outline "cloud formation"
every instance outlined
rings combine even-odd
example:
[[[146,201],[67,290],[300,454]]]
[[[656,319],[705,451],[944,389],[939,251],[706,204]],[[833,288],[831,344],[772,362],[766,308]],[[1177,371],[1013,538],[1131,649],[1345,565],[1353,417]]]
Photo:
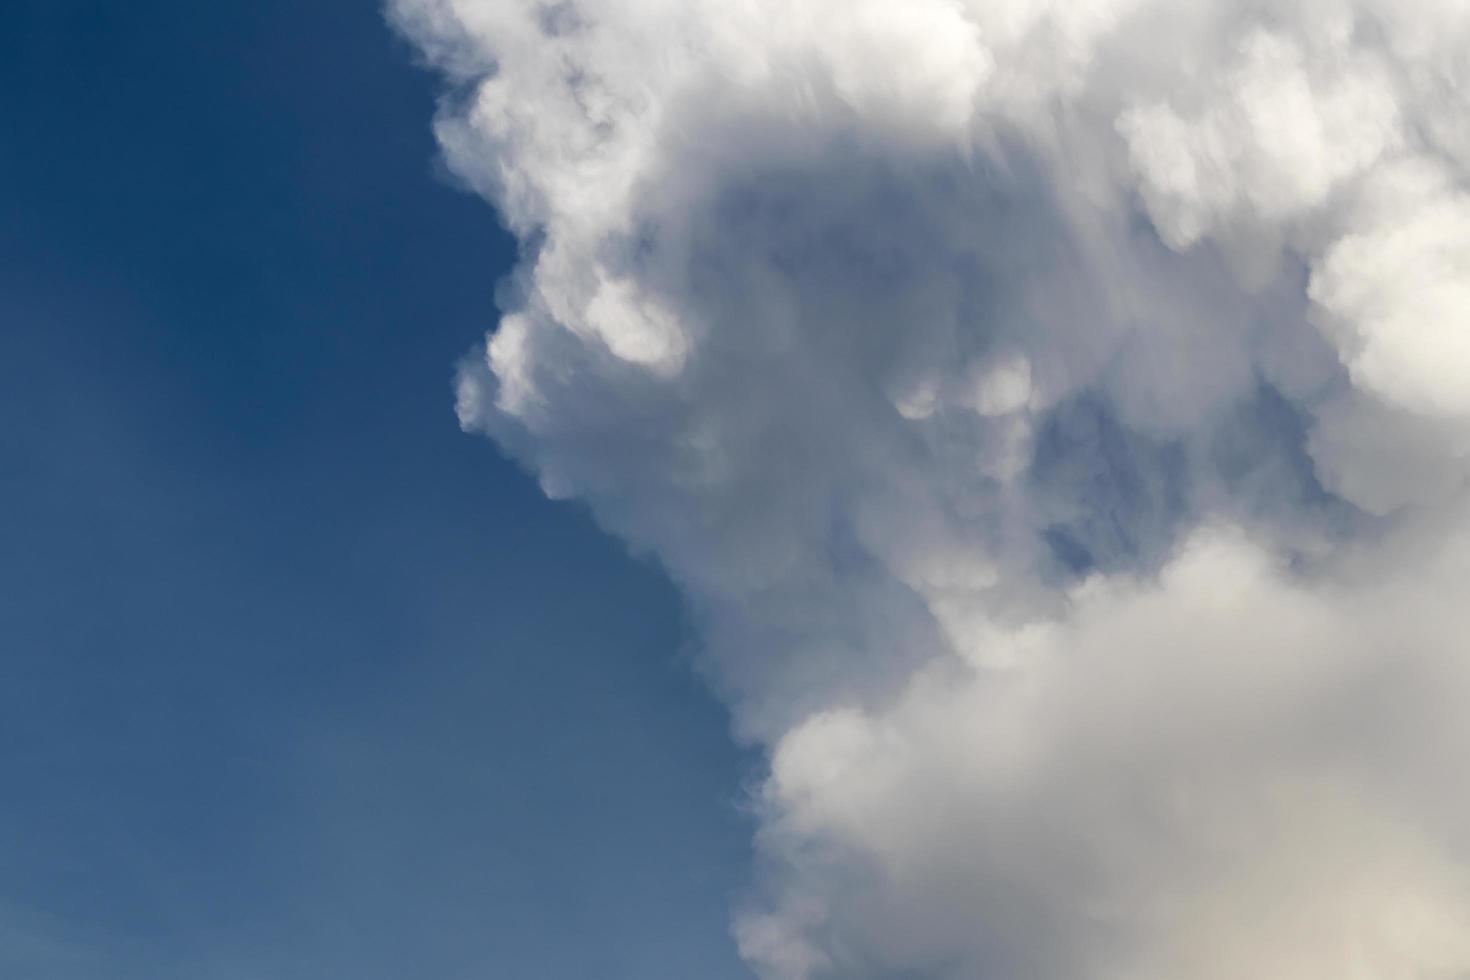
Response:
[[[459,418],[525,462],[552,496],[583,499],[607,528],[667,567],[701,623],[708,676],[772,764],[759,794],[761,886],[733,927],[745,957],[768,980],[840,978],[1466,978],[1470,962],[1470,500],[1470,5],[1458,0],[1188,0],[599,0],[394,0],[392,16],[451,82],[436,128],[450,168],[493,202],[524,248],[496,329],[459,376]]]

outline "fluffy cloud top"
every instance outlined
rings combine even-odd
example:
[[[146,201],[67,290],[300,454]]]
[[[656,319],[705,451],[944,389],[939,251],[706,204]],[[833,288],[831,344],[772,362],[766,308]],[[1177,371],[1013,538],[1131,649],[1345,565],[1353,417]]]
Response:
[[[1460,0],[1188,0],[562,0],[395,0],[392,16],[452,82],[436,126],[449,166],[493,202],[525,247],[497,328],[460,374],[459,417],[524,461],[551,495],[584,499],[607,528],[663,562],[697,612],[710,679],[772,762],[760,794],[762,875],[734,931],[753,968],[770,980],[837,978],[1465,978],[1470,966],[1470,438],[1470,5]]]

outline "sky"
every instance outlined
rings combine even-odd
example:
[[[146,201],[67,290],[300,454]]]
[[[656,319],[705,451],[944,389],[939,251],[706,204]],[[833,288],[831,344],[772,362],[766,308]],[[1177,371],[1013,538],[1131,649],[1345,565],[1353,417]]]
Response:
[[[1466,980],[1470,975],[1470,160],[1470,3],[1450,0],[388,0],[381,4],[29,4],[11,17],[1,48],[0,661],[0,974],[26,977],[600,977],[789,980]]]
[[[727,923],[748,862],[750,827],[740,804],[751,761],[727,738],[728,715],[690,670],[688,616],[664,575],[597,530],[581,505],[548,501],[521,469],[456,425],[452,381],[455,363],[494,322],[493,292],[517,254],[491,210],[445,174],[430,129],[438,86],[372,2],[130,3],[24,0],[8,6],[0,36],[0,941],[0,974],[15,980],[198,980],[745,977]]]

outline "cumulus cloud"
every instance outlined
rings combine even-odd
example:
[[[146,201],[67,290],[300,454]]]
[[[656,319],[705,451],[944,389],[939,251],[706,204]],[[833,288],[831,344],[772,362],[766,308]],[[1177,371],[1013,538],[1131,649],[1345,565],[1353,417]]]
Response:
[[[502,292],[503,318],[459,375],[459,419],[523,461],[550,495],[584,500],[607,529],[659,560],[684,591],[703,632],[703,669],[731,706],[739,735],[767,749],[770,775],[756,795],[762,869],[733,930],[746,959],[768,980],[841,978],[1465,978],[1470,964],[1470,640],[1470,6],[1460,0],[1188,0],[562,0],[394,0],[391,16],[450,80],[436,129],[449,167],[496,205],[524,255]]]

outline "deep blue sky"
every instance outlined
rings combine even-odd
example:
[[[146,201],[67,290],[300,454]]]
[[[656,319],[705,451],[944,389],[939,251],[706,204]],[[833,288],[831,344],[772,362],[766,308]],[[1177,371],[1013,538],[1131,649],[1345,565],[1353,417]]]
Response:
[[[10,980],[260,980],[741,978],[727,933],[727,905],[743,883],[749,833],[736,808],[747,764],[727,742],[724,716],[682,664],[689,637],[671,586],[599,533],[579,509],[549,502],[485,440],[460,434],[452,418],[451,366],[494,321],[493,286],[514,255],[488,206],[436,178],[430,123],[435,85],[367,0],[94,3],[27,0],[6,5],[0,51],[0,976]]]

